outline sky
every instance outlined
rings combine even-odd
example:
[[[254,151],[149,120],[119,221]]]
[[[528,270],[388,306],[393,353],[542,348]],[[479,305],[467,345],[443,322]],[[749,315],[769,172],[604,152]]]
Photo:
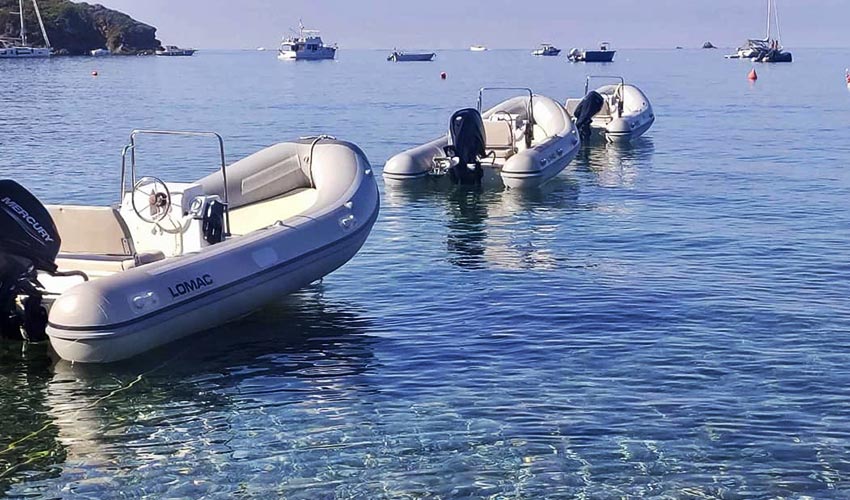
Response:
[[[281,38],[302,19],[306,27],[320,29],[326,43],[338,43],[341,48],[404,48],[441,49],[466,48],[474,44],[483,44],[491,48],[530,48],[544,42],[553,43],[563,49],[594,46],[601,40],[610,40],[616,48],[651,48],[696,47],[709,40],[721,47],[737,47],[747,38],[763,36],[766,28],[766,0],[352,0],[99,0],[103,5],[122,11],[141,21],[158,28],[158,37],[163,43],[211,49],[276,48]],[[778,0],[783,45],[790,49],[796,47],[850,47],[850,0]]]

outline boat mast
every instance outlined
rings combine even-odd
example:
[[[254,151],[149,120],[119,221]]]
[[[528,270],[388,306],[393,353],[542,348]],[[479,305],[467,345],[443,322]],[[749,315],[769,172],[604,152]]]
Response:
[[[781,48],[781,32],[779,22],[778,8],[776,3],[775,0],[774,1],[774,8],[775,24],[777,31],[777,43]]]
[[[27,43],[26,40],[26,30],[24,20],[23,4],[23,0],[19,0],[19,4],[20,26],[20,33],[22,45],[25,47]]]
[[[772,12],[771,8],[772,0],[767,0],[767,30],[766,34],[765,41],[769,41],[770,40],[771,28],[771,24]]]
[[[34,9],[38,19],[39,24],[43,37],[46,47],[49,48],[51,47],[50,43],[40,12],[38,5],[36,0],[33,0]]]

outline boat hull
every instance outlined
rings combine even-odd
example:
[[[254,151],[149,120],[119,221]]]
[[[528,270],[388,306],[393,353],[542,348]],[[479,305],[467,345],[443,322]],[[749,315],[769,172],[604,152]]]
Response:
[[[578,56],[571,58],[572,61],[577,62],[612,62],[616,51],[612,50],[607,51],[585,51]]]
[[[0,48],[0,59],[49,58],[52,54],[51,49],[47,48],[15,47],[9,47],[5,48]]]
[[[156,56],[173,57],[184,57],[193,56],[196,50],[190,49],[185,49],[187,50],[171,51],[166,52],[160,51],[156,52]]]
[[[331,60],[335,59],[336,49],[325,47],[321,50],[311,51],[279,51],[278,58],[280,60]]]
[[[395,62],[428,62],[433,61],[436,55],[435,53],[403,53],[401,54],[393,54],[388,57],[388,61]]]
[[[343,265],[354,256],[366,240],[377,215],[377,210],[374,217],[349,238],[335,242],[318,252],[292,260],[268,271],[248,277],[232,286],[221,288],[196,300],[183,302],[178,307],[130,324],[94,330],[71,329],[52,324],[47,328],[53,350],[64,360],[82,363],[107,363],[127,359],[188,336],[240,318],[284,295],[295,291],[324,276]]]

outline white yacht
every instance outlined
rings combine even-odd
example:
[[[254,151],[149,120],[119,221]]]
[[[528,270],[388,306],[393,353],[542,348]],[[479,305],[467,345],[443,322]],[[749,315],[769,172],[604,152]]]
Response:
[[[0,58],[40,58],[49,57],[52,55],[49,41],[40,12],[37,1],[33,0],[33,4],[46,47],[33,47],[28,44],[27,39],[27,34],[24,19],[23,0],[19,0],[20,34],[20,43],[16,40],[0,40]]]
[[[299,23],[299,34],[296,36],[288,36],[283,39],[279,50],[278,59],[283,60],[319,60],[334,59],[337,49],[337,45],[325,45],[318,30],[305,29],[303,24]]]

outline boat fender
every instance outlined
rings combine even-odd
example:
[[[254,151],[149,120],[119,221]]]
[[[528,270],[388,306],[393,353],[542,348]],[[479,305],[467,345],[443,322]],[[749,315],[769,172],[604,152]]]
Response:
[[[211,245],[219,243],[224,239],[223,229],[224,213],[225,205],[218,201],[212,200],[206,207],[204,211],[202,226],[204,238]]]

